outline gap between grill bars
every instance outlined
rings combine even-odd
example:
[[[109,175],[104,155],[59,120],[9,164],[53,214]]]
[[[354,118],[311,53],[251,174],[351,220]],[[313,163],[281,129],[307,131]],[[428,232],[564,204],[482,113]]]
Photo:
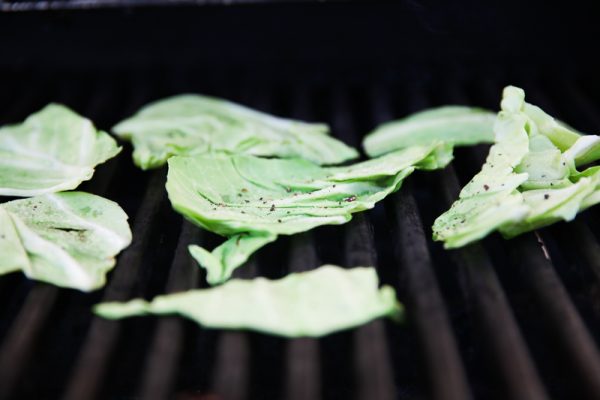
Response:
[[[188,255],[186,245],[197,242],[212,248],[220,239],[185,222],[170,209],[164,189],[164,170],[146,173],[135,170],[127,153],[101,169],[86,190],[123,198],[133,219],[134,244],[122,254],[105,290],[91,295],[73,293],[13,276],[0,277],[0,295],[10,297],[10,310],[0,303],[0,315],[10,318],[0,331],[0,398],[28,398],[46,391],[51,398],[88,399],[124,396],[154,399],[216,395],[224,399],[280,398],[285,399],[485,399],[597,398],[600,394],[600,359],[597,348],[600,331],[599,293],[600,277],[598,229],[588,222],[598,213],[593,210],[572,223],[541,230],[539,234],[551,257],[547,260],[534,233],[508,242],[494,236],[468,248],[447,252],[430,240],[430,223],[456,198],[459,188],[478,170],[487,149],[458,150],[454,164],[442,172],[417,172],[401,188],[373,210],[358,214],[345,226],[319,228],[303,234],[281,238],[256,254],[235,276],[246,279],[264,275],[275,278],[328,263],[346,266],[375,265],[383,282],[395,286],[406,308],[407,320],[402,326],[383,320],[321,339],[282,339],[254,333],[207,330],[176,317],[108,321],[86,314],[69,301],[82,301],[88,306],[102,300],[121,300],[206,286],[203,273]],[[98,121],[115,122],[149,100],[180,92],[198,91],[230,98],[269,112],[301,119],[330,121],[334,135],[354,146],[360,146],[361,134],[377,124],[431,106],[449,103],[474,104],[497,108],[502,80],[466,82],[456,78],[326,85],[249,84],[242,89],[195,81],[188,76],[146,75],[133,82],[128,74],[117,77],[129,85],[123,88],[111,80],[84,85],[55,83],[40,91],[23,92],[13,103],[7,100],[22,83],[11,83],[7,94],[0,94],[3,104],[13,104],[1,117],[13,121],[34,111],[46,101],[59,99],[79,106],[78,111]],[[562,80],[550,91],[542,83],[522,77],[531,101],[575,124],[578,119],[592,128],[599,127],[598,100],[573,81]],[[69,357],[61,362],[69,370],[58,374],[55,384],[42,376],[52,368],[52,359],[69,340],[60,336],[72,330],[78,332]],[[128,194],[123,171],[141,180]],[[89,99],[90,89],[99,94]]]

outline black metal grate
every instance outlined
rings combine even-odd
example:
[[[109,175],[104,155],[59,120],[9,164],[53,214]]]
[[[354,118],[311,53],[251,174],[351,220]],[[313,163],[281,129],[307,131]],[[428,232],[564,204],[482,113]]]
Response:
[[[130,150],[100,168],[93,180],[82,188],[118,201],[131,217],[135,241],[121,256],[105,290],[89,294],[34,283],[17,274],[0,277],[0,398],[72,399],[129,398],[158,399],[450,399],[563,399],[600,397],[600,360],[596,346],[600,337],[600,247],[597,209],[587,211],[571,224],[561,224],[506,242],[496,236],[462,250],[447,252],[429,239],[432,220],[455,199],[460,187],[478,170],[488,149],[484,146],[456,150],[456,161],[444,171],[415,173],[402,188],[371,211],[359,214],[347,225],[323,227],[292,237],[284,237],[259,252],[236,276],[241,277],[265,276],[273,278],[331,263],[349,266],[375,264],[383,281],[395,286],[407,309],[407,322],[401,326],[381,320],[321,339],[286,340],[255,333],[207,330],[179,318],[139,318],[116,322],[93,317],[89,307],[102,300],[120,300],[205,286],[203,272],[192,263],[185,246],[194,241],[212,248],[220,239],[189,224],[171,210],[164,190],[165,170],[144,173],[131,165]],[[531,101],[584,130],[598,131],[600,99],[589,85],[580,85],[577,79],[545,81],[527,75],[486,80],[466,80],[456,77],[408,79],[400,77],[373,82],[276,84],[267,82],[199,82],[193,73],[108,74],[99,80],[71,74],[47,76],[12,72],[3,76],[0,104],[2,123],[17,121],[52,100],[63,102],[107,128],[148,101],[174,93],[196,91],[225,97],[280,115],[331,122],[334,133],[351,145],[359,146],[361,135],[378,123],[427,107],[450,103],[475,104],[496,109],[501,89],[505,83],[523,84]]]

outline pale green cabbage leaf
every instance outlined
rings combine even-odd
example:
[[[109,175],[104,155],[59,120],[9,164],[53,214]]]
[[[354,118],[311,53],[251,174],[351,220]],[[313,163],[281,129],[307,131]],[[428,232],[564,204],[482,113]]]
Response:
[[[317,337],[361,325],[374,319],[382,317],[401,318],[402,308],[396,298],[394,288],[387,286],[380,287],[375,269],[371,267],[361,267],[346,269],[331,265],[326,265],[311,271],[290,274],[280,280],[270,280],[263,278],[247,280],[234,279],[218,287],[194,290],[159,296],[150,301],[138,299],[122,303],[117,302],[97,304],[94,308],[95,313],[106,318],[113,319],[152,314],[177,314],[189,318],[206,327],[230,329],[248,329],[288,337]]]
[[[201,266],[207,269],[207,281],[212,284],[221,283],[229,278],[232,271],[246,261],[251,254],[264,245],[275,240],[278,234],[289,235],[309,230],[322,225],[347,223],[351,218],[351,214],[369,209],[389,194],[399,189],[402,181],[416,169],[433,169],[445,166],[452,158],[451,145],[434,143],[427,146],[415,146],[392,153],[379,158],[344,167],[322,167],[303,159],[266,159],[247,155],[207,154],[190,157],[172,157],[169,161],[169,169],[166,187],[174,209],[196,224],[208,230],[230,238],[211,252],[196,246],[191,246],[191,252]]]
[[[131,233],[127,220],[127,216],[117,204],[104,198],[84,192],[62,192],[6,202],[0,205],[0,275],[20,271],[30,278],[63,287],[89,291],[102,287],[105,283],[107,272],[113,268],[116,255],[131,242]]]
[[[363,144],[366,153],[371,157],[376,157],[400,149],[416,145],[422,145],[436,141],[440,141],[458,146],[465,145],[472,145],[482,143],[493,143],[494,139],[493,127],[496,114],[483,109],[463,106],[444,106],[415,113],[402,119],[388,122],[379,126],[365,137]]]
[[[144,107],[133,116],[119,123],[112,130],[120,138],[132,141],[134,148],[133,158],[136,165],[143,169],[155,168],[165,164],[168,158],[175,155],[192,155],[215,151],[223,151],[235,154],[249,154],[259,156],[271,156],[283,158],[304,158],[318,164],[337,164],[358,157],[357,151],[328,135],[329,129],[325,124],[309,123],[280,118],[227,101],[206,96],[189,94],[175,96],[152,103]]]
[[[581,211],[600,202],[599,188],[600,178],[597,166],[578,172],[577,168],[600,158],[600,136],[583,135],[548,115],[538,107],[525,102],[525,92],[521,89],[510,86],[504,89],[501,108],[494,126],[495,141],[481,170],[462,190],[458,199],[449,210],[436,219],[433,226],[433,236],[435,240],[443,241],[446,248],[460,247],[484,237],[496,229],[508,238],[563,220],[570,221]]]
[[[91,121],[80,116],[64,106],[56,104],[50,104],[40,111],[28,117],[23,123],[0,127],[0,195],[27,197],[73,189],[93,175],[95,166],[115,156],[121,149],[110,135],[95,128]]]

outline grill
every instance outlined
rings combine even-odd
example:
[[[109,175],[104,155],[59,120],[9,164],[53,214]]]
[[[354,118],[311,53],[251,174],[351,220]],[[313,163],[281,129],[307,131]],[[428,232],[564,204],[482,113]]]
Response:
[[[587,211],[570,224],[562,223],[506,242],[495,234],[478,244],[448,253],[430,239],[432,221],[448,207],[486,158],[486,145],[455,150],[456,161],[443,171],[414,173],[400,191],[343,226],[324,226],[300,235],[283,237],[261,250],[234,275],[239,278],[262,276],[276,278],[329,263],[347,266],[376,265],[382,281],[395,287],[407,311],[407,321],[400,325],[382,320],[320,339],[284,339],[256,333],[204,329],[178,317],[147,317],[112,322],[92,316],[90,306],[104,300],[119,301],[206,286],[204,274],[192,261],[185,248],[190,242],[213,248],[221,239],[186,222],[171,209],[164,188],[166,169],[143,173],[132,165],[128,144],[123,154],[99,168],[93,180],[80,188],[117,201],[131,218],[134,241],[121,255],[105,289],[87,294],[30,281],[18,273],[0,277],[0,399],[246,399],[528,399],[600,398],[600,248],[597,207]],[[141,69],[145,57],[130,60],[126,54],[100,47],[99,36],[91,36],[57,52],[74,57],[85,41],[101,53],[94,68],[88,51],[79,59],[53,61],[52,68],[37,68],[34,62],[51,59],[41,43],[35,51],[19,53],[15,44],[3,48],[15,64],[1,63],[0,123],[16,122],[50,101],[63,102],[107,129],[149,101],[181,92],[196,92],[224,97],[278,115],[330,123],[337,138],[359,147],[362,135],[377,124],[428,107],[445,104],[477,105],[497,109],[501,87],[510,83],[524,87],[531,102],[586,132],[599,132],[600,83],[574,61],[560,72],[538,67],[488,69],[476,75],[455,66],[407,69],[389,64],[378,72],[349,69],[334,75],[332,65],[293,74],[264,67],[270,58],[262,54],[261,62],[234,64],[221,70],[225,57],[207,67],[196,65],[193,56],[182,55],[182,65],[160,65]],[[87,33],[85,25],[100,26],[100,14],[63,13],[50,16],[59,32],[40,42],[58,39],[68,23]],[[33,26],[44,18],[30,13],[21,20]],[[156,23],[156,15],[142,10],[139,14]],[[325,22],[317,19],[315,38]],[[123,39],[125,49],[138,39]],[[351,12],[354,17],[365,12],[361,7]],[[114,38],[124,31],[117,22]],[[249,9],[254,17],[266,9]],[[276,41],[291,40],[286,32]],[[114,61],[102,58],[114,51]],[[223,10],[206,11],[212,17]],[[168,53],[162,48],[157,59]],[[459,64],[460,55],[449,64]],[[293,15],[295,8],[282,11]],[[351,56],[363,60],[365,54]]]

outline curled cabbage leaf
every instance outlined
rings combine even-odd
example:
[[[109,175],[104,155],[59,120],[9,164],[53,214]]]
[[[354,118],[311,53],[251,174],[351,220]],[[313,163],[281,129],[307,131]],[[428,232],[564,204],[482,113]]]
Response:
[[[306,159],[318,164],[337,164],[358,157],[357,151],[328,135],[329,127],[324,124],[309,123],[280,118],[250,109],[231,102],[206,96],[188,94],[175,96],[152,103],[144,107],[133,116],[119,123],[113,128],[113,132],[122,139],[132,141],[134,148],[133,158],[136,165],[143,169],[155,168],[165,164],[168,158],[175,155],[192,155],[215,151],[222,151],[234,154],[249,154],[259,156],[273,156],[283,158],[297,157]]]
[[[378,287],[378,279],[375,269],[371,267],[361,267],[346,269],[331,265],[326,265],[311,271],[291,274],[279,280],[260,278],[245,280],[234,279],[217,287],[159,296],[150,301],[138,299],[123,303],[115,302],[98,304],[94,308],[95,313],[106,318],[113,319],[152,314],[158,315],[177,314],[187,317],[206,327],[230,329],[248,329],[288,337],[318,337],[337,331],[361,325],[376,318],[385,317],[400,319],[403,310],[396,299],[394,288],[388,286]]]
[[[600,137],[580,134],[547,114],[538,107],[525,102],[524,90],[511,86],[504,89],[501,107],[494,126],[495,141],[481,170],[462,190],[458,199],[449,210],[436,219],[433,226],[433,236],[435,240],[443,241],[446,248],[460,247],[484,237],[497,229],[506,239],[562,220],[570,221],[581,211],[600,202],[599,188],[600,178],[597,167],[590,167],[579,173],[578,168],[600,157]]]
[[[95,166],[115,156],[121,149],[110,135],[95,128],[91,121],[80,116],[64,106],[56,104],[50,104],[40,111],[28,117],[23,123],[0,127],[0,195],[27,197],[73,189],[93,175]]]

